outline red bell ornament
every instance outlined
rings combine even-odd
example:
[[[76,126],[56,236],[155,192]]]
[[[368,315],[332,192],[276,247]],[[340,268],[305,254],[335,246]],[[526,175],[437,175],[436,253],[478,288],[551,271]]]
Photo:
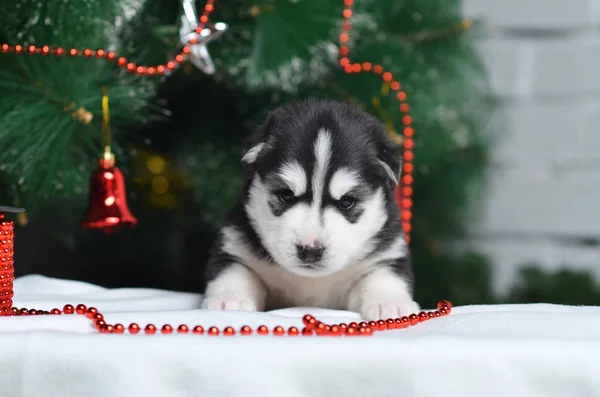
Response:
[[[107,153],[100,161],[100,166],[92,174],[90,180],[89,206],[81,226],[87,229],[103,229],[108,230],[119,227],[133,227],[137,224],[137,220],[130,211],[127,203],[124,177],[119,168],[114,165],[114,155]]]
[[[111,150],[111,139],[109,111],[107,90],[103,88],[102,103],[102,112],[103,116],[102,125],[102,136],[104,151],[99,166],[92,174],[90,179],[89,206],[82,223],[83,228],[90,229],[103,229],[107,232],[119,227],[133,227],[137,224],[137,220],[130,211],[127,203],[124,177],[121,171],[115,165],[115,157]]]

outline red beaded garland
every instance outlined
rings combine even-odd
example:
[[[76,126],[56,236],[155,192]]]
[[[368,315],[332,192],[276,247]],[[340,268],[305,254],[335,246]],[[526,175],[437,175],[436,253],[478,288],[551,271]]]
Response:
[[[0,298],[0,316],[8,315],[12,315],[12,305],[14,273],[13,259],[14,251],[14,223],[4,218],[4,214],[0,213]],[[3,46],[1,51],[5,51]]]
[[[177,54],[174,59],[168,62],[164,65],[159,65],[152,67],[137,66],[132,63],[128,63],[125,58],[120,57],[116,65],[122,68],[125,67],[126,71],[140,75],[158,75],[163,74],[166,69],[172,70],[184,61],[187,55],[191,52],[191,48],[187,45],[182,48],[181,53]],[[95,57],[112,61],[116,60],[116,54],[113,52],[108,52],[104,49],[92,50],[88,48],[81,50],[73,48],[67,52],[72,56],[81,56],[88,58]],[[40,47],[33,45],[27,45],[27,54],[31,55],[38,54],[47,55],[52,52],[55,56],[62,56],[64,53],[64,49],[60,47],[52,49],[46,44]],[[200,17],[200,23],[196,30],[199,35],[209,19],[209,15],[213,12],[215,0],[208,0]],[[12,46],[4,42],[0,47],[1,53],[6,53],[13,52],[18,54],[23,52],[23,45],[17,45]]]
[[[447,315],[451,312],[452,303],[445,300],[438,303],[438,310],[426,312],[415,313],[397,318],[382,319],[377,321],[367,321],[335,324],[327,324],[320,321],[311,315],[304,316],[302,320],[306,326],[301,331],[293,326],[288,328],[287,335],[292,336],[332,336],[336,337],[343,336],[371,336],[375,331],[379,332],[391,330],[397,330],[429,320]],[[127,331],[134,335],[139,333],[141,329],[137,323],[132,323],[127,327],[119,323],[113,325],[106,322],[102,313],[93,307],[88,308],[83,304],[74,305],[66,304],[62,310],[54,308],[49,311],[43,310],[12,307],[8,309],[9,315],[19,316],[34,315],[78,314],[86,316],[92,320],[95,328],[99,333],[123,334]],[[225,336],[233,336],[237,333],[234,328],[230,326],[225,327],[222,331],[216,326],[211,326],[205,334],[218,337],[221,333]],[[148,324],[143,328],[145,335],[153,335],[157,333],[158,329],[154,324]],[[272,328],[273,336],[282,336],[286,335],[285,329],[279,325]],[[175,328],[169,324],[165,324],[160,327],[161,334],[172,334]],[[239,335],[251,335],[253,331],[250,326],[245,325],[240,328]],[[267,326],[263,325],[256,328],[256,333],[260,335],[268,335],[270,331]],[[190,328],[184,324],[177,326],[177,333],[184,334],[189,332]],[[204,328],[198,325],[192,328],[192,333],[198,335],[204,334]]]

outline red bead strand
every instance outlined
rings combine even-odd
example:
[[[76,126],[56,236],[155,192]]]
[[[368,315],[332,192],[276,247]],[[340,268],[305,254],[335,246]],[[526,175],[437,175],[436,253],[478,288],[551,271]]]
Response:
[[[171,60],[164,64],[149,67],[136,65],[130,62],[126,58],[120,57],[115,64],[129,73],[134,73],[141,76],[150,76],[161,75],[168,71],[175,69],[180,64],[184,61],[191,50],[189,46],[184,46],[181,52]],[[55,56],[60,57],[65,54],[65,49],[61,47],[52,48],[47,45],[40,46],[30,45],[12,45],[4,43],[0,45],[0,53],[11,53],[20,54],[25,53],[31,55],[40,54],[44,56],[51,54]],[[73,48],[68,50],[68,54],[73,57],[78,56],[82,56],[86,58],[91,58],[104,59],[111,62],[118,58],[114,52],[103,49],[92,50],[91,48],[79,49]],[[214,4],[216,0],[207,0],[200,18],[200,23],[196,30],[199,35],[209,20],[209,16],[214,10]]]
[[[414,155],[413,151],[414,147],[414,143],[413,139],[414,131],[412,125],[413,120],[409,112],[410,106],[406,103],[407,95],[402,89],[401,83],[397,81],[392,73],[384,70],[383,66],[370,62],[357,63],[352,61],[349,56],[350,52],[349,47],[351,40],[350,34],[352,26],[351,18],[353,14],[352,7],[355,0],[344,0],[344,8],[342,13],[344,20],[339,37],[340,44],[339,51],[340,58],[339,63],[347,74],[366,72],[373,73],[380,76],[385,83],[389,84],[390,89],[395,93],[395,97],[399,102],[399,109],[402,114],[403,134],[403,152],[402,157],[403,161],[402,194],[402,199],[399,204],[401,208],[401,219],[402,227],[406,237],[407,242],[410,242],[410,234],[412,227],[412,200],[413,188],[412,190],[414,165],[413,164]]]
[[[310,314],[305,315],[302,319],[304,327],[301,331],[296,326],[289,327],[287,331],[281,326],[274,326],[271,330],[265,325],[261,325],[256,328],[256,334],[260,335],[289,336],[331,336],[335,337],[344,336],[350,337],[359,336],[369,336],[376,332],[404,329],[409,326],[413,326],[425,321],[449,315],[453,304],[447,300],[442,300],[437,305],[437,310],[427,312],[413,313],[408,316],[356,323],[356,322],[333,324],[327,324],[320,321]],[[119,323],[113,324],[106,323],[104,315],[95,308],[80,304],[76,305],[66,304],[62,309],[54,308],[49,311],[33,309],[11,307],[9,311],[12,316],[48,315],[65,314],[76,314],[84,316],[92,320],[94,328],[100,333],[111,334],[123,334],[128,333],[134,335],[139,334],[142,329],[137,323],[132,323],[127,326]],[[239,333],[231,326],[224,327],[222,330],[215,326],[209,327],[205,334],[204,327],[197,325],[193,327],[183,324],[175,327],[167,323],[159,327],[151,323],[143,327],[143,334],[150,335],[160,334],[167,335],[175,333],[184,334],[191,332],[196,335],[222,336],[234,336],[238,334],[243,336],[252,335],[254,331],[249,325],[240,326]]]

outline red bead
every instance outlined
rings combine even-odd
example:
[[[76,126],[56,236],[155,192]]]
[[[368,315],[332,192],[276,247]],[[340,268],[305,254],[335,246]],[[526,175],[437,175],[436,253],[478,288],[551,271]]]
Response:
[[[120,66],[124,66],[127,62],[126,58],[122,57],[120,57],[117,62],[117,65]]]
[[[175,57],[175,61],[178,63],[182,63],[184,60],[184,56],[180,54],[179,54]]]
[[[131,323],[128,328],[129,332],[129,333],[133,334],[137,334],[140,330],[140,329],[139,325],[135,323]]]
[[[349,326],[345,323],[340,323],[339,325],[340,329],[342,329],[344,332],[348,327]]]
[[[106,322],[103,320],[99,320],[95,322],[95,328],[97,329],[101,328],[101,327],[106,325]]]
[[[414,313],[407,317],[410,319],[410,324],[413,325],[417,325],[415,324],[419,323],[419,316],[418,318],[417,314]]]
[[[153,67],[148,67],[147,70],[147,74],[150,76],[154,75],[156,73],[156,69]]]
[[[126,68],[128,71],[132,71],[135,70],[136,66],[134,63],[128,63],[126,66]]]
[[[11,310],[11,314],[14,315],[18,315],[19,313],[19,312],[18,308],[14,307],[12,307]]]
[[[308,314],[303,317],[303,323],[306,325],[308,325],[311,319],[313,319],[313,316],[309,314]]]
[[[75,307],[74,309],[73,305],[68,304],[63,307],[63,313],[68,314],[73,314],[75,310]]]
[[[92,52],[91,49],[84,49],[83,53],[85,57],[87,57],[91,56]]]
[[[377,329],[380,331],[382,331],[386,329],[387,327],[387,325],[385,321],[383,320],[378,320],[377,323]]]
[[[359,330],[359,335],[362,336],[367,335],[367,328],[365,327],[360,327]]]
[[[326,324],[322,323],[323,322],[318,322],[315,328],[315,333],[316,331],[317,335],[321,335],[326,334],[327,330],[326,328]]]
[[[369,321],[368,323],[369,327],[375,330],[377,329],[378,325],[376,321]]]
[[[305,327],[305,328],[302,329],[301,334],[304,336],[312,336],[313,334],[313,329]]]
[[[359,328],[358,323],[354,322],[352,322],[348,324],[349,329],[350,328],[354,328],[358,329]]]
[[[252,333],[252,329],[249,326],[245,325],[240,328],[240,334],[243,335],[250,335]]]
[[[182,324],[177,328],[177,332],[182,334],[187,333],[189,332],[189,328],[186,325]]]
[[[136,69],[136,73],[139,75],[142,75],[146,73],[146,68],[142,66],[138,66]]]
[[[337,325],[332,325],[330,329],[330,330],[329,334],[333,336],[340,336],[342,332],[342,329]]]
[[[2,44],[0,47],[2,52],[5,53],[9,51],[10,47],[8,44]]]
[[[96,52],[96,56],[99,58],[101,58],[105,56],[106,55],[106,51],[102,49],[98,49]]]
[[[31,44],[28,48],[29,53],[32,54],[36,52],[36,47],[32,45]]]
[[[107,326],[108,325],[105,324],[101,325],[98,329],[98,331],[101,333],[107,333],[109,332],[107,328]]]
[[[78,304],[76,307],[76,313],[81,315],[82,314],[86,313],[87,308],[86,305],[82,304]]]
[[[299,331],[297,327],[296,327],[293,326],[288,329],[288,335],[291,336],[295,336],[299,335]]]
[[[449,314],[449,310],[448,310],[444,308],[443,308],[439,310],[441,316],[445,316]]]
[[[104,318],[104,317],[101,313],[97,313],[93,315],[92,319],[97,320],[103,320]]]
[[[199,335],[204,334],[204,329],[203,327],[199,325],[194,327],[192,332],[195,334]]]
[[[276,326],[273,330],[273,334],[276,336],[282,336],[286,333],[285,332],[284,328],[280,326]]]
[[[446,300],[443,300],[439,302],[437,306],[438,310],[441,309],[445,307],[449,309],[453,308],[452,307],[452,303],[450,301]]]
[[[437,311],[433,312],[435,317],[441,317],[441,315],[440,311]]]
[[[116,58],[116,54],[113,52],[108,52],[107,55],[107,59],[112,61],[113,60]]]
[[[267,327],[264,325],[262,325],[257,328],[257,333],[260,335],[268,335],[269,331]]]
[[[219,335],[220,332],[218,328],[214,326],[208,329],[207,334],[213,336]]]
[[[392,330],[396,328],[396,324],[394,320],[395,319],[387,319],[386,322],[386,327],[388,330]]]
[[[176,63],[172,61],[167,62],[167,66],[166,64],[167,69],[171,70],[175,68],[176,67]]]
[[[87,313],[86,316],[91,319],[98,311],[95,307],[91,307],[87,309]]]
[[[49,52],[49,46],[45,45],[44,45],[41,50],[41,51],[43,55],[47,55]]]
[[[418,314],[419,322],[423,322],[427,320],[428,320],[428,316],[426,312],[421,312]]]
[[[223,333],[226,336],[231,336],[235,335],[235,331],[233,327],[229,326],[224,328]]]
[[[144,330],[146,334],[152,335],[156,333],[156,327],[152,324],[147,324]]]
[[[182,52],[185,54],[189,54],[191,51],[190,47],[188,46],[184,46]]]
[[[72,56],[76,56],[78,53],[77,49],[73,48],[71,50],[70,48],[69,54]]]
[[[56,56],[60,56],[64,55],[64,49],[60,47],[59,47],[55,49],[54,52]]]
[[[173,331],[172,325],[166,324],[161,328],[161,333],[164,334],[171,334]]]
[[[348,327],[345,332],[347,336],[356,336],[357,332],[357,329]]]
[[[403,316],[401,319],[403,326],[404,327],[408,327],[410,325],[411,321],[409,317],[407,316]]]
[[[433,312],[428,312],[427,315],[429,319],[431,319],[435,317],[435,313]]]
[[[365,328],[369,326],[368,322],[364,321],[363,321],[358,324],[359,328]]]
[[[124,333],[125,328],[124,327],[122,324],[118,323],[114,325],[114,332],[120,334]]]
[[[34,315],[38,314],[36,309],[30,309],[28,312],[29,315]]]
[[[106,329],[106,333],[113,333],[114,331],[114,326],[109,324],[108,324],[103,327]]]
[[[160,74],[164,73],[165,69],[166,68],[162,65],[160,65],[156,67],[156,71],[159,75]]]

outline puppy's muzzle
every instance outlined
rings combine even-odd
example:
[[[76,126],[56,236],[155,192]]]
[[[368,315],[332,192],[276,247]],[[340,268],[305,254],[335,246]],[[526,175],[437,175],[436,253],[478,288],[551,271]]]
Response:
[[[324,252],[325,248],[319,245],[311,246],[301,245],[297,245],[297,254],[299,259],[303,262],[308,264],[312,264],[317,262],[321,260]]]

